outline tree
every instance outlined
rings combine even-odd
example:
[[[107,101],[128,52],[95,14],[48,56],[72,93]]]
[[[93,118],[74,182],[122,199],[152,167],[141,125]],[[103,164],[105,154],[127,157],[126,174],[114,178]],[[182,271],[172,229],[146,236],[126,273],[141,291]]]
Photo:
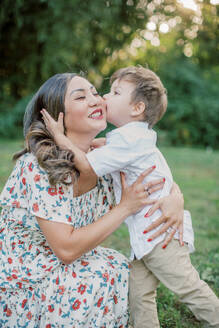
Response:
[[[128,30],[124,33],[122,32],[125,26],[131,24],[134,31],[137,27],[142,27],[143,23],[143,16],[139,17],[141,10],[135,6],[137,1],[133,1],[133,6],[128,5],[128,1],[116,0],[107,1],[87,0],[83,1],[77,0],[68,0],[64,1],[54,0],[18,0],[14,1],[10,0],[4,0],[2,4],[0,20],[0,34],[1,44],[0,49],[2,56],[2,60],[0,65],[1,93],[1,98],[5,96],[19,99],[31,92],[50,76],[58,72],[88,70],[94,73],[98,72],[102,63],[115,49],[119,48],[131,38],[132,30]]]

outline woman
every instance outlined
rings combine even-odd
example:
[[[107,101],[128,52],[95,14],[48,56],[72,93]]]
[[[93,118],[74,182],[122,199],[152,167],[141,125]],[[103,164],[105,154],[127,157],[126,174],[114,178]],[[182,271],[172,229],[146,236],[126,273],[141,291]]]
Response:
[[[146,175],[151,172],[152,168],[144,172],[133,185],[128,187],[122,175],[123,190],[121,202],[113,208],[114,201],[110,175],[97,180],[95,176],[86,176],[80,173],[74,165],[74,155],[70,151],[61,149],[54,143],[41,118],[41,109],[46,108],[53,118],[57,119],[60,112],[65,112],[65,131],[67,136],[84,151],[89,151],[93,138],[106,127],[105,109],[103,101],[94,88],[87,80],[74,74],[57,74],[44,83],[27,107],[24,124],[27,147],[16,156],[17,160],[15,167],[5,186],[0,198],[2,209],[0,225],[0,326],[5,327],[113,327],[127,327],[128,320],[127,305],[128,281],[128,263],[124,256],[113,250],[98,246],[101,242],[117,229],[127,216],[139,210],[144,206],[154,202],[146,198],[145,189],[149,188],[151,193],[163,187],[160,180],[146,185],[142,183]],[[182,196],[174,190],[172,195],[159,203],[165,214],[155,225],[167,220],[174,199],[176,205],[171,216],[170,225],[182,207]]]

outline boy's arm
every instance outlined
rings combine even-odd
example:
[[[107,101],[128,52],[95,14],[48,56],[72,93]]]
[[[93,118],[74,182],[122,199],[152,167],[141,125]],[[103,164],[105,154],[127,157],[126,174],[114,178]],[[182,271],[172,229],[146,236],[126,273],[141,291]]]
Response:
[[[136,161],[139,156],[139,154],[135,147],[136,143],[132,145],[123,134],[115,133],[108,139],[108,143],[102,147],[96,148],[92,151],[85,153],[79,149],[64,135],[63,120],[63,113],[60,113],[57,123],[46,111],[47,110],[42,110],[43,119],[49,132],[51,133],[58,145],[72,150],[75,155],[75,164],[80,171],[87,175],[91,174],[95,174],[99,177],[116,171],[120,171],[128,165]]]
[[[58,121],[55,121],[45,109],[42,109],[41,114],[42,112],[43,119],[47,129],[53,137],[58,146],[62,147],[63,148],[71,150],[74,154],[74,158],[75,164],[79,171],[84,173],[85,174],[95,174],[95,173],[88,161],[86,155],[86,153],[82,151],[69,140],[64,134],[63,117],[64,119],[63,113],[59,113]]]

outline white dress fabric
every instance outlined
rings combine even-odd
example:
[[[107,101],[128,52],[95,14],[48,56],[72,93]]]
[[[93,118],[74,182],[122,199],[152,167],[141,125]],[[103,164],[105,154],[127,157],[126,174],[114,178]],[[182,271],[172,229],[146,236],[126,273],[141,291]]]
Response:
[[[98,180],[97,186],[89,192],[78,197],[73,197],[73,191],[72,186],[57,185],[56,188],[50,186],[46,172],[40,167],[32,154],[27,153],[19,159],[0,196],[0,205],[2,209],[0,221],[0,327],[9,328],[76,328],[80,327],[87,328],[125,328],[128,324],[128,261],[123,255],[114,250],[105,248],[99,246],[68,265],[63,264],[52,251],[40,229],[35,216],[56,222],[61,222],[71,225],[76,229],[89,224],[103,215],[111,208],[114,202],[112,188],[112,181],[110,176],[105,176]]]

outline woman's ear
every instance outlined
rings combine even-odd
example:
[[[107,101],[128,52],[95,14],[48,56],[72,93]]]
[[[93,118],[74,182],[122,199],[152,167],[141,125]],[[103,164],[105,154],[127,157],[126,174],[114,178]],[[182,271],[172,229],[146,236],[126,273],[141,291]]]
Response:
[[[131,114],[132,117],[138,117],[138,116],[143,114],[146,108],[145,103],[143,101],[139,101],[141,102],[136,103],[133,107]]]

